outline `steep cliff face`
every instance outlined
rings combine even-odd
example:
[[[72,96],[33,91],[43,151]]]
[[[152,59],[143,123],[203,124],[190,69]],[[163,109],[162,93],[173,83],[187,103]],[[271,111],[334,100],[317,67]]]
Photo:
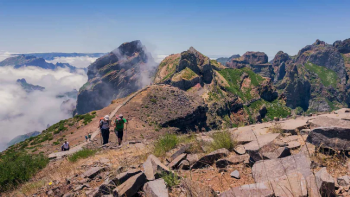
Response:
[[[203,99],[207,106],[206,117],[207,126],[212,128],[229,127],[240,124],[245,124],[258,121],[267,120],[272,117],[265,117],[264,113],[262,118],[256,109],[266,103],[269,107],[271,102],[276,100],[277,94],[270,79],[266,79],[252,71],[253,66],[249,66],[241,68],[229,68],[222,65],[215,60],[211,60],[207,57],[191,47],[190,49],[181,53],[168,56],[159,65],[155,79],[155,83],[159,83],[168,84],[199,96]],[[253,64],[266,63],[268,58],[260,53],[256,54],[247,53],[244,57],[241,57],[244,62]],[[253,103],[254,109],[251,106]]]
[[[330,111],[342,107],[347,107],[349,103],[347,83],[348,77],[344,54],[341,54],[335,46],[341,46],[334,44],[333,46],[317,39],[316,42],[301,49],[295,57],[290,57],[286,54],[282,52],[278,52],[273,61],[273,65],[276,75],[274,80],[277,88],[281,96],[285,98],[287,106],[293,108],[301,107],[306,111]]]
[[[124,97],[142,88],[142,87],[150,84],[150,77],[153,73],[156,65],[153,60],[151,55],[146,52],[145,48],[140,41],[131,41],[133,42],[124,43],[115,50],[103,56],[98,59],[88,67],[88,81],[79,91],[77,102],[77,113],[81,114],[100,109],[110,104],[113,99]]]
[[[262,52],[254,52],[248,51],[242,56],[236,59],[232,59],[232,60],[226,63],[226,66],[232,68],[242,68],[247,67],[254,71],[254,72],[259,74],[265,77],[272,78],[274,77],[274,71],[272,65],[268,62],[268,58],[266,54]]]

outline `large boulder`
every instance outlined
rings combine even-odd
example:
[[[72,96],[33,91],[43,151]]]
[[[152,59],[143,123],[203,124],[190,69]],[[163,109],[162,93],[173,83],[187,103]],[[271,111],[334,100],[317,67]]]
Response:
[[[321,195],[324,196],[331,197],[335,196],[335,185],[334,178],[328,173],[326,168],[324,167],[323,166],[315,175],[316,179],[316,183],[319,189]]]
[[[124,183],[126,181],[131,177],[135,175],[140,173],[142,171],[134,169],[131,169],[126,172],[121,173],[119,174],[115,177],[107,180],[101,185],[100,186],[98,191],[100,192],[98,193],[105,195],[112,194],[113,190],[114,189],[119,185]]]
[[[310,134],[308,136],[307,141],[313,144],[318,147],[329,148],[333,149],[334,150],[344,150],[349,151],[350,149],[350,128],[332,127],[319,127],[321,128],[316,128],[312,130]]]
[[[128,196],[134,196],[138,191],[147,181],[146,175],[142,172],[138,174],[137,174],[130,178],[125,182],[113,190],[113,196],[117,197]]]
[[[292,197],[297,197],[295,196],[302,197],[307,197],[308,195],[307,188],[307,184],[305,179],[301,173],[299,172],[293,172],[286,175],[280,177],[273,180],[267,181],[267,183],[274,192],[275,196]]]
[[[100,173],[106,169],[102,167],[92,167],[90,168],[86,171],[83,173],[83,177],[85,178],[89,178],[91,179],[98,175]]]
[[[166,189],[166,183],[165,185],[164,179],[159,179],[152,181],[148,182],[144,185],[143,190],[145,194],[146,197],[167,197],[169,196],[168,191],[167,187]]]
[[[201,168],[212,165],[213,164],[219,159],[223,157],[225,157],[229,155],[229,151],[227,149],[223,148],[212,152],[207,155],[206,155],[201,158],[195,163],[193,164],[192,169],[196,169]]]
[[[162,173],[166,173],[170,171],[169,168],[164,165],[158,158],[153,155],[149,155],[147,159],[143,164],[144,173],[149,181],[154,180],[159,177],[160,174]]]
[[[346,39],[343,41],[337,40],[339,41],[334,42],[333,45],[340,53],[350,53],[350,38]]]

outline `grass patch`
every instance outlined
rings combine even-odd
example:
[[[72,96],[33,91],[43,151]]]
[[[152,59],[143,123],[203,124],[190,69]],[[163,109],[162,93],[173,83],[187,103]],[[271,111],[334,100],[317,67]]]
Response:
[[[336,88],[338,78],[337,73],[332,70],[326,68],[322,66],[319,66],[309,62],[308,61],[305,65],[305,66],[308,70],[317,74],[320,79],[322,84],[327,87],[330,86]]]
[[[91,114],[89,113],[81,115],[78,115],[74,116],[74,119],[77,121],[83,120],[83,124],[86,125],[92,121],[92,119],[96,117],[96,112],[94,113],[93,111]]]
[[[83,158],[87,158],[93,155],[98,151],[96,150],[88,149],[84,149],[82,150],[81,150],[75,153],[68,157],[68,160],[72,162],[74,162],[78,161],[78,160]]]
[[[283,134],[283,130],[281,124],[277,123],[278,124],[275,124],[272,126],[268,128],[268,132],[273,133],[278,133]]]
[[[253,96],[249,94],[253,86],[258,86],[265,79],[248,68],[236,69],[227,68],[219,71],[217,72],[222,75],[226,80],[228,82],[229,86],[225,87],[228,91],[232,93],[237,95],[244,101],[250,100]],[[243,92],[240,87],[241,77],[243,73],[247,73],[251,81],[251,86],[249,87]]]
[[[236,145],[236,144],[232,138],[230,133],[227,131],[222,131],[218,132],[215,132],[212,136],[212,137],[214,140],[210,145],[210,150],[213,151],[217,150],[218,149],[225,148],[230,151],[233,150]]]
[[[176,135],[174,134],[167,134],[163,136],[160,136],[158,140],[156,141],[154,151],[154,155],[158,157],[160,156],[164,156],[166,152],[174,148],[178,143],[178,139]]]
[[[49,159],[42,154],[36,155],[31,155],[24,152],[9,152],[5,155],[2,155],[0,159],[0,193],[8,190],[13,189],[18,185],[23,183],[29,180],[38,170],[42,169],[49,163]]]
[[[274,119],[274,117],[283,118],[285,118],[291,115],[291,109],[285,105],[282,101],[278,100],[277,100],[270,102],[261,99],[252,103],[248,106],[245,106],[244,108],[245,112],[249,115],[249,118],[251,123],[255,123],[255,120],[251,117],[255,114],[258,114],[261,107],[264,105],[266,106],[267,112],[263,118],[262,120],[265,121],[263,122],[269,121]]]
[[[169,173],[165,172],[161,172],[163,173],[159,176],[162,178],[163,178],[168,188],[171,188],[180,184],[181,181],[179,177],[176,173],[168,172]]]

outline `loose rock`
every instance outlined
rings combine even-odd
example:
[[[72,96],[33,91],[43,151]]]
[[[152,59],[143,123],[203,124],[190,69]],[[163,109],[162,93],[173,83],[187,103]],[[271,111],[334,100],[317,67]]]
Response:
[[[169,196],[168,192],[168,188],[167,190],[165,183],[163,179],[159,179],[152,181],[148,182],[144,185],[143,190],[147,197],[167,197]]]
[[[231,172],[230,176],[237,179],[240,179],[240,175],[239,171],[235,170],[236,171]]]
[[[333,178],[327,171],[325,167],[323,168],[322,168],[315,174],[316,180],[317,185],[322,196],[334,196],[335,194],[335,183]]]

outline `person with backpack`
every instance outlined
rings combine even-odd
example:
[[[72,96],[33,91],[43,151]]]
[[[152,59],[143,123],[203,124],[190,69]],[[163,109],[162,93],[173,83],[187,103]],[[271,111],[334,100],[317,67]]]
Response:
[[[61,151],[69,151],[70,147],[68,142],[66,141],[65,141],[61,148]]]
[[[103,141],[103,145],[108,143],[110,131],[110,122],[109,117],[107,114],[101,121],[100,119],[99,128],[100,128]]]
[[[125,131],[126,129],[127,120],[123,118],[123,115],[121,114],[116,118],[115,123],[115,127],[114,131],[118,139],[118,143],[120,147],[123,139],[124,127],[125,124]]]

